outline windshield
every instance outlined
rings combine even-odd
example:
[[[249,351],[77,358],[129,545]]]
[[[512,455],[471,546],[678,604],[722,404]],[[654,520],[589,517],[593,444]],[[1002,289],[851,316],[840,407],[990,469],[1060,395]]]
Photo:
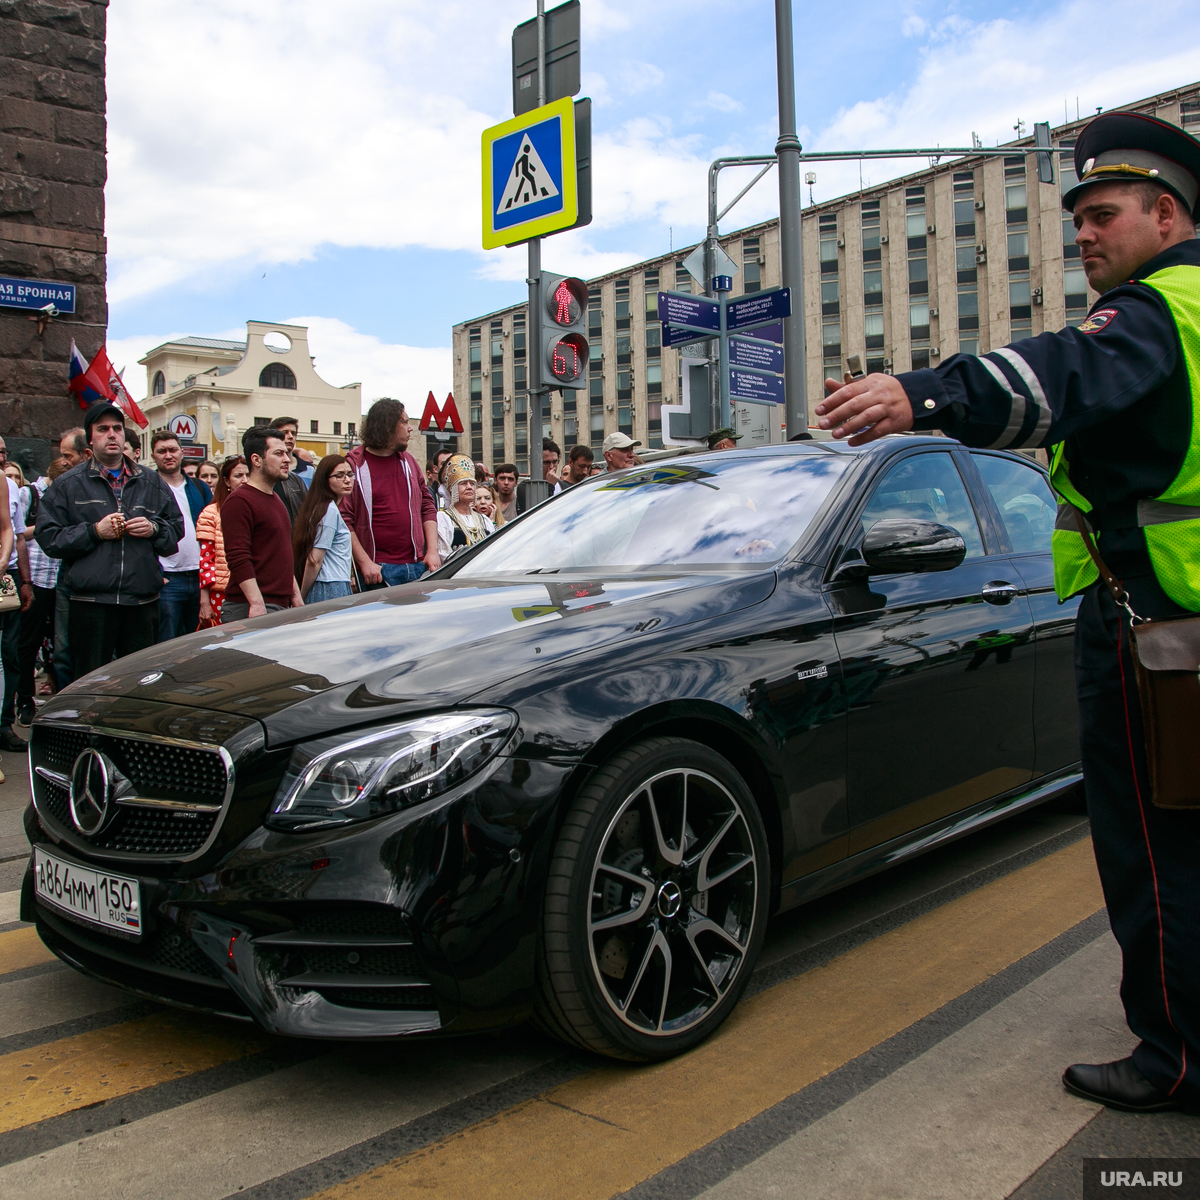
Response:
[[[501,529],[457,574],[457,578],[479,578],[499,573],[587,569],[615,571],[654,567],[757,566],[779,560],[804,532],[830,490],[851,460],[849,456],[823,453],[791,456],[706,458],[692,466],[684,460],[632,469],[576,485],[510,529]]]

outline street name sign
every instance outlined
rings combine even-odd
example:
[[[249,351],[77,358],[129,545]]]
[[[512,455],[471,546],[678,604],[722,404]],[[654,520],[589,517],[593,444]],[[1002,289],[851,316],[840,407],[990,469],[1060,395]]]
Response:
[[[70,314],[75,312],[76,296],[76,285],[56,282],[0,277],[0,306],[18,308],[34,311],[53,305],[59,312]]]
[[[727,304],[727,327],[729,331],[773,323],[791,315],[790,288],[782,288],[752,294]]]
[[[730,366],[755,369],[777,373],[783,373],[783,349],[773,343],[754,339],[730,338]]]
[[[668,347],[686,344],[711,337],[713,333],[700,331],[687,327],[680,327],[664,324],[661,331],[662,345]]]
[[[729,395],[733,398],[762,403],[772,403],[783,404],[785,400],[784,379],[778,376],[731,368],[729,372]]]
[[[482,140],[483,247],[487,249],[514,244],[570,227],[576,223],[578,211],[574,102],[568,96],[483,131]]]
[[[718,332],[720,328],[720,303],[706,298],[678,292],[658,291],[658,319],[666,325],[689,327],[693,330]]]

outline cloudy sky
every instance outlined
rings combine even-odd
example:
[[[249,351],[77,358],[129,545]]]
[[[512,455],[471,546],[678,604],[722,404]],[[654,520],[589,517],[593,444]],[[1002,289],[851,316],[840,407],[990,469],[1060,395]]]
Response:
[[[413,402],[450,389],[450,326],[524,297],[525,248],[484,252],[480,248],[479,133],[511,115],[510,40],[512,27],[536,11],[531,0],[174,0],[124,0],[108,9],[110,355],[140,397],[146,382],[136,358],[171,336],[243,336],[246,318],[307,324],[319,373],[336,385],[361,380],[365,403],[385,393]],[[795,4],[798,117],[806,150],[967,143],[974,131],[989,145],[1012,137],[1016,120],[1052,122],[1182,85],[1200,76],[1200,9],[1180,0],[1138,6],[1118,27],[1086,0],[845,1]],[[705,170],[714,156],[771,152],[777,128],[773,7],[767,0],[583,0],[583,94],[593,97],[594,222],[589,228],[547,239],[542,260],[548,269],[588,276],[697,241],[703,233]],[[773,173],[726,219],[729,230],[776,214],[777,189]],[[818,165],[818,202],[858,186],[858,166]],[[863,180],[876,182],[904,171],[905,163],[865,165]]]

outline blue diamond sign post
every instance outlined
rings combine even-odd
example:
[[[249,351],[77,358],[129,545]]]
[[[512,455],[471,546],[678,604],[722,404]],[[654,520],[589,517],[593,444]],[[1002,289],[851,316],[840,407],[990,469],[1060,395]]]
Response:
[[[487,249],[516,244],[575,225],[578,215],[574,102],[568,96],[483,131],[482,139],[483,191],[483,247]]]

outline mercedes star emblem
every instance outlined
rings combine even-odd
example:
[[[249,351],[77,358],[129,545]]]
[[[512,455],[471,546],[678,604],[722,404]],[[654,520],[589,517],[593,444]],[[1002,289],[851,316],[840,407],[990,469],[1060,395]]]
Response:
[[[69,795],[69,806],[72,819],[78,831],[86,837],[91,837],[99,832],[107,820],[112,788],[113,768],[108,759],[93,747],[81,752],[76,759],[71,772]]]
[[[162,671],[155,671],[144,676],[138,681],[142,685],[148,685],[156,682],[162,678]]]

